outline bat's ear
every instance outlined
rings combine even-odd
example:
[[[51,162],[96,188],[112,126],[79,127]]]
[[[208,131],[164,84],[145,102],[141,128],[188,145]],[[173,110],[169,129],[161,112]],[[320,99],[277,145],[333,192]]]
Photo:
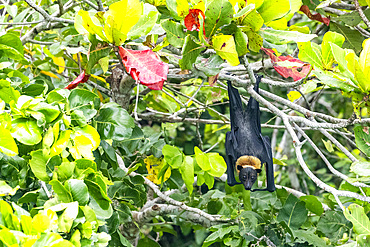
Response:
[[[236,167],[238,171],[240,171],[244,168],[240,165],[237,165]]]
[[[260,169],[255,169],[257,173],[259,173],[263,170]]]

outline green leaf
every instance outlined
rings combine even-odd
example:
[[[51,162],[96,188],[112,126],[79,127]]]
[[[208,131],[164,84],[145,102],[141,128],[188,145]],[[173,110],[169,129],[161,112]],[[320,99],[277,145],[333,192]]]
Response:
[[[370,221],[364,210],[364,208],[359,205],[355,204],[351,204],[348,208],[345,209],[344,214],[347,219],[347,220],[351,221],[353,225],[353,229],[356,234],[364,234],[369,235],[370,233]]]
[[[317,37],[317,35],[313,34],[307,34],[301,33],[297,31],[288,31],[269,29],[259,30],[259,34],[267,41],[272,43],[278,45],[286,44],[291,42],[302,43],[308,42]]]
[[[205,17],[206,15],[205,22],[205,31],[206,37],[210,38],[216,33],[217,29],[226,24],[230,23],[233,17],[233,12],[234,14],[233,8],[231,4],[228,0],[213,0],[211,1],[207,1],[206,6]]]
[[[19,37],[11,33],[6,33],[0,37],[0,44],[3,44],[13,48],[21,54],[23,58],[24,51],[24,47]]]
[[[234,35],[235,39],[236,50],[238,55],[238,57],[245,55],[248,51],[247,47],[248,43],[248,36],[239,28],[238,27]]]
[[[62,184],[62,183],[57,180],[52,180],[48,183],[53,186],[52,187],[57,196],[60,201],[66,203],[73,202],[73,198],[71,192],[66,189]]]
[[[0,152],[1,152],[9,156],[13,156],[18,154],[18,147],[9,130],[7,129],[6,129],[0,125],[0,134],[1,132],[0,139]]]
[[[315,69],[318,68],[322,68],[321,53],[321,47],[314,43],[310,42],[306,42],[304,43],[298,43],[299,52],[298,57],[301,60],[310,63]]]
[[[322,139],[323,142],[325,147],[327,150],[327,151],[331,153],[331,152],[335,152],[334,151],[333,145],[330,140],[326,141]]]
[[[222,58],[227,60],[227,61],[231,66],[235,66],[239,64],[239,60],[235,45],[234,38],[232,35],[218,35],[213,37],[212,41],[213,43],[213,47],[218,55]]]
[[[100,110],[95,120],[97,123],[97,130],[103,140],[112,139],[118,141],[122,141],[127,138],[131,137],[132,130],[135,126],[133,118],[128,114],[126,110],[122,109],[118,104],[112,102],[103,105]]]
[[[66,130],[60,132],[58,140],[54,143],[50,150],[50,154],[53,155],[51,156],[58,155],[63,152],[66,148],[70,139],[70,136],[72,132],[71,130]]]
[[[246,32],[246,33],[248,37],[248,48],[253,51],[258,53],[263,44],[263,38],[257,33],[253,31],[250,30]]]
[[[336,242],[337,240],[342,238],[344,233],[349,231],[352,227],[351,226],[351,222],[347,221],[342,212],[334,211],[328,211],[321,215],[317,225],[317,230],[323,233],[324,235],[329,237],[332,242]]]
[[[355,139],[357,147],[368,156],[370,157],[370,141],[369,128],[367,127],[363,127],[359,125],[354,128]]]
[[[207,171],[211,169],[211,166],[208,158],[205,152],[204,154],[196,145],[194,148],[195,158],[198,165],[203,171]]]
[[[43,102],[39,102],[34,108],[33,106],[33,110],[37,111],[42,113],[45,117],[46,122],[49,123],[53,121],[60,115],[60,111],[58,107],[59,106],[53,106],[49,104]]]
[[[50,180],[49,173],[53,171],[47,171],[47,164],[49,157],[44,155],[43,152],[43,150],[36,150],[38,151],[33,151],[30,153],[32,158],[31,158],[30,162],[30,166],[32,171],[37,178],[45,182],[47,182]]]
[[[17,102],[18,98],[20,97],[20,93],[16,90],[12,88],[10,82],[6,80],[2,79],[0,81],[0,99],[1,99],[6,102],[4,103],[8,103],[13,100],[15,101],[13,102]]]
[[[208,153],[205,155],[207,155],[211,169],[207,171],[211,176],[216,177],[220,177],[225,173],[227,166],[225,162],[223,157],[218,154],[220,153]]]
[[[331,69],[332,65],[334,61],[334,56],[332,52],[331,45],[329,44],[333,43],[340,47],[342,46],[345,40],[345,38],[340,34],[333,32],[329,32],[331,31],[325,33],[321,46],[322,50],[322,60],[324,68],[329,69]]]
[[[348,27],[341,25],[338,24],[334,22],[331,22],[330,29],[330,30],[341,34],[345,37],[345,41],[343,45],[343,48],[349,48],[355,50],[356,54],[360,52],[362,48],[362,43],[364,39],[364,36],[359,32]]]
[[[279,221],[284,221],[289,227],[293,229],[297,229],[306,221],[308,212],[306,208],[305,207],[305,203],[301,201],[297,198],[291,194],[290,194],[287,199],[282,209],[280,209],[277,219]]]
[[[128,39],[129,39],[133,40],[141,37],[146,35],[152,30],[154,25],[155,25],[158,18],[159,14],[156,8],[152,5],[145,3],[144,4],[144,12],[141,16],[138,22],[132,28],[128,33],[127,35]],[[168,38],[168,34],[167,32],[167,36]]]
[[[258,11],[261,15],[264,20],[265,23],[274,20],[278,19],[286,15],[290,10],[290,1],[288,0],[264,0],[262,5],[258,8]]]
[[[109,208],[111,201],[109,197],[107,196],[107,192],[96,182],[89,179],[85,179],[84,181],[88,188],[89,192],[89,193],[96,201],[100,207],[104,210],[110,209]]]
[[[180,172],[184,181],[185,184],[189,192],[189,194],[192,194],[193,190],[194,176],[194,164],[193,166],[194,161],[192,157],[188,156],[185,156],[185,158],[180,168]]]
[[[121,0],[110,5],[108,11],[103,15],[106,20],[104,27],[104,32],[106,36],[110,43],[112,43],[117,46],[122,45],[126,39],[128,33],[135,25],[139,20],[142,14],[142,3],[138,0]]]
[[[0,181],[0,196],[6,196],[10,195],[13,196],[19,188],[19,186],[17,186],[14,188],[13,188],[10,186],[4,181]]]
[[[185,33],[183,30],[183,26],[179,23],[173,21],[169,19],[168,19],[161,22],[161,25],[166,32],[166,36],[169,43],[175,47],[180,48],[182,47],[185,41]]]
[[[33,245],[36,246],[53,246],[53,245],[58,243],[58,242],[62,241],[62,236],[59,235],[59,234],[51,232],[47,232],[49,233],[41,233],[41,235]],[[67,247],[71,247],[67,245],[65,245],[63,246]]]
[[[170,165],[172,169],[176,169],[180,168],[183,163],[184,159],[184,155],[179,149],[179,148],[169,145],[165,145],[162,149],[162,152],[164,156],[164,160]]]
[[[23,56],[23,54],[19,52],[19,51],[14,48],[10,46],[6,45],[0,43],[0,56],[3,57],[7,57],[16,61],[26,61]]]
[[[98,105],[100,101],[100,99],[98,95],[90,91],[89,90],[76,88],[72,90],[68,98],[70,109],[73,110],[85,105]],[[91,119],[89,118],[87,117],[87,119]],[[79,109],[82,110],[84,109]]]
[[[75,167],[75,162],[71,162],[67,161],[61,162],[59,156],[55,156],[51,159],[54,159],[55,157],[55,161],[58,166],[57,165],[56,170],[58,175],[58,179],[61,181],[64,181],[72,177]]]
[[[305,243],[308,242],[308,244],[315,246],[327,246],[325,240],[319,237],[312,232],[305,230],[294,230],[293,233],[296,238],[297,238],[297,242],[301,241]]]
[[[2,246],[18,246],[18,244],[17,240],[13,234],[10,230],[5,228],[5,229],[0,230],[0,243],[1,243],[5,244]]]
[[[358,161],[351,164],[350,171],[360,176],[370,176],[370,162],[364,161]]]
[[[73,201],[77,201],[79,205],[83,206],[87,204],[89,201],[89,196],[88,189],[84,182],[81,180],[73,179],[71,179],[67,181],[65,187],[71,192],[73,199]]]
[[[185,37],[184,44],[182,50],[182,58],[179,62],[180,68],[183,70],[187,69],[190,70],[193,68],[193,64],[194,64],[201,51],[202,51],[206,48],[199,44],[194,41],[195,38],[189,34]]]
[[[350,92],[357,88],[346,78],[337,76],[337,75],[330,71],[323,71],[319,68],[315,68],[314,72],[313,73],[321,82],[322,83],[330,87],[334,88],[338,88],[346,92]]]
[[[109,54],[111,50],[111,48],[110,46],[106,47],[107,46],[102,46],[100,42],[96,39],[91,39],[93,40],[91,43],[89,54],[89,57],[86,69],[86,74],[91,74],[91,71],[92,69],[102,58],[109,57]]]
[[[264,23],[264,21],[260,14],[254,9],[253,9],[249,12],[250,13],[246,12],[247,14],[239,18],[237,22],[241,24],[241,27],[240,28],[245,31],[249,31],[250,30],[256,32],[260,30]],[[246,9],[251,5],[246,6],[241,12]]]
[[[324,210],[322,204],[317,198],[316,196],[311,195],[307,195],[305,196],[301,196],[299,199],[305,203],[306,208],[310,210],[312,212],[319,216],[323,214]]]
[[[214,76],[221,72],[221,66],[220,66],[224,61],[219,55],[215,54],[206,59],[204,58],[198,57],[198,58],[195,65],[197,69],[203,72],[208,76]]]

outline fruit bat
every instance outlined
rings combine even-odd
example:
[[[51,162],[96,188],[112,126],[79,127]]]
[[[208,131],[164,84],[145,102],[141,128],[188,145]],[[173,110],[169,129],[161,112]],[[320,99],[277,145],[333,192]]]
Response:
[[[227,132],[225,141],[227,169],[227,182],[229,186],[233,186],[237,184],[243,184],[246,190],[257,191],[267,191],[271,192],[275,191],[272,151],[269,138],[266,136],[262,136],[261,131],[260,114],[259,103],[251,96],[248,102],[247,107],[244,111],[238,90],[231,85],[231,82],[228,82],[228,87],[231,127],[231,131]],[[260,173],[263,165],[265,165],[266,172],[267,188],[250,190],[257,179],[258,172]],[[256,83],[254,89],[257,93],[262,76],[256,75]],[[239,174],[239,178],[240,182],[235,181],[234,166]]]

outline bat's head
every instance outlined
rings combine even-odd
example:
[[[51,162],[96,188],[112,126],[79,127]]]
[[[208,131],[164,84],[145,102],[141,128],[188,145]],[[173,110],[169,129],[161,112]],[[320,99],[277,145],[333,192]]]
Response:
[[[253,156],[242,156],[240,157],[239,157],[236,163],[236,168],[239,173],[239,178],[241,182],[244,186],[246,190],[251,190],[252,186],[256,182],[258,173],[261,172],[261,163],[259,159]]]
[[[244,186],[246,190],[251,190],[252,187],[255,182],[256,182],[257,178],[257,171],[254,169],[250,167],[242,168],[244,167],[239,166],[236,168],[240,169],[239,176],[239,178],[241,182]]]

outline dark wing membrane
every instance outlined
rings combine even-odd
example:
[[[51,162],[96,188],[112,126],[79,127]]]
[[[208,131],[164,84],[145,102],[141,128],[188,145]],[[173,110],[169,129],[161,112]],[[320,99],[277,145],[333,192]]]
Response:
[[[234,165],[236,161],[236,155],[234,146],[235,142],[235,138],[233,136],[233,131],[226,133],[225,147],[226,151],[227,174],[227,181],[229,186],[233,186],[241,183],[236,182],[235,178],[234,169]]]
[[[243,113],[243,107],[241,99],[238,90],[232,86],[230,81],[228,81],[228,88],[230,111],[231,129],[237,130],[241,125],[242,127]]]

